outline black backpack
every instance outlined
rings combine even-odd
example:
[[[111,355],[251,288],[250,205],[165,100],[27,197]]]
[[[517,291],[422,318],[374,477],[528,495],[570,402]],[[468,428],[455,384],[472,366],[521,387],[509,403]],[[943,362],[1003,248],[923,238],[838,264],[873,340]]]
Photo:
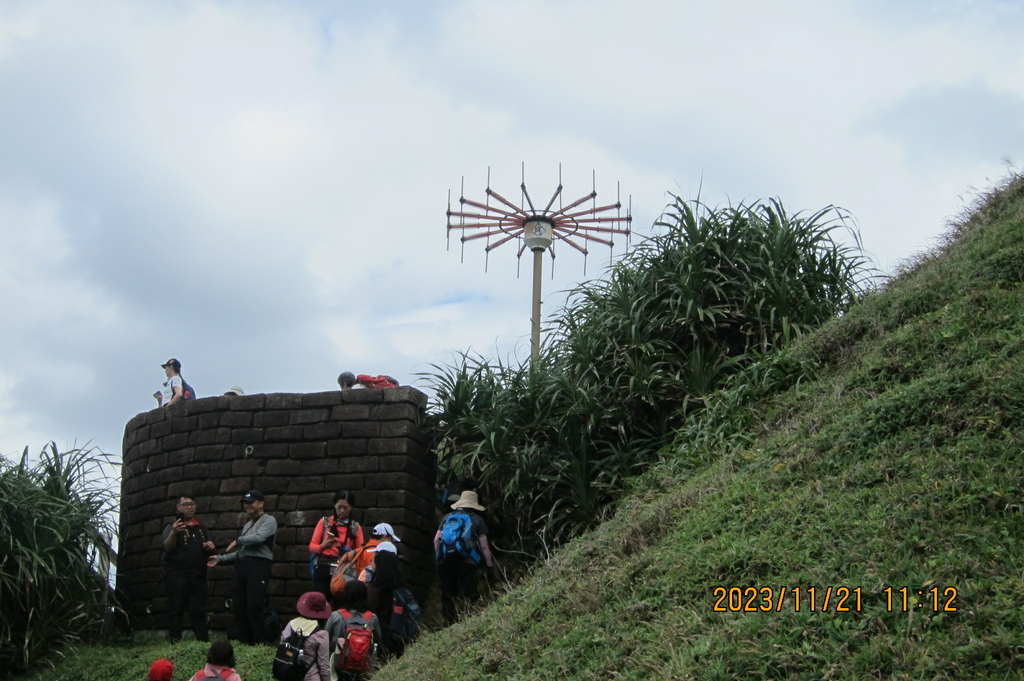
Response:
[[[388,629],[392,636],[407,642],[411,641],[417,637],[420,631],[421,608],[413,595],[407,588],[400,587],[393,590],[393,600]]]
[[[302,681],[309,666],[314,661],[305,659],[304,652],[304,646],[308,637],[320,629],[319,625],[311,632],[305,635],[300,631],[293,628],[292,632],[287,639],[281,642],[278,647],[273,661],[272,670],[273,677],[280,681]]]

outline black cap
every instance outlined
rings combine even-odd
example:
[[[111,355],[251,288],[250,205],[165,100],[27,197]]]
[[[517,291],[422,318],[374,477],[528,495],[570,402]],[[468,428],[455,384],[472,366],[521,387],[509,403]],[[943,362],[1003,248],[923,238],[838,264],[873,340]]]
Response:
[[[264,501],[264,495],[260,491],[256,489],[252,489],[245,494],[242,498],[242,502],[246,503],[254,501]]]
[[[176,371],[180,371],[181,367],[181,363],[177,359],[171,358],[165,364],[161,364],[161,368],[166,368],[171,365]]]

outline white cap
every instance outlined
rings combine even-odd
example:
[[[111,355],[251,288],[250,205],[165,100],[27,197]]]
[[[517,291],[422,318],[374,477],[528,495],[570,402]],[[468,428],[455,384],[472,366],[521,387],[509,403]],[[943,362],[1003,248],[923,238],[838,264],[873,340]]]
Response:
[[[368,549],[367,552],[371,553],[384,551],[385,552],[390,552],[397,555],[397,549],[393,543],[385,541],[380,543],[374,548]]]
[[[387,523],[379,523],[373,527],[373,534],[377,536],[389,536],[393,542],[401,543],[401,540],[395,536],[393,527]]]

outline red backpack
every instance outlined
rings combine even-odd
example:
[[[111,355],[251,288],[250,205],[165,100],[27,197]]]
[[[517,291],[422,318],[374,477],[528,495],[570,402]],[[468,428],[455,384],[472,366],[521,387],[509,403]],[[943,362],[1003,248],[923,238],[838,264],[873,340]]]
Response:
[[[386,375],[375,376],[365,375],[357,375],[356,382],[367,388],[378,388],[397,387],[401,384],[395,379]]]
[[[338,610],[343,619],[344,625],[343,636],[338,638],[339,649],[335,663],[336,668],[339,672],[356,673],[366,673],[372,671],[374,652],[373,634],[370,622],[374,614],[368,610],[360,616],[345,609]]]

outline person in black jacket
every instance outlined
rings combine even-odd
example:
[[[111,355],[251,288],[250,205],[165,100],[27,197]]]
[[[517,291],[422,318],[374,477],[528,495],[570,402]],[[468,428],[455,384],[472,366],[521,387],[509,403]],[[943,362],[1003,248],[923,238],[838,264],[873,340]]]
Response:
[[[215,552],[215,545],[210,539],[208,530],[196,516],[196,499],[189,494],[181,494],[177,500],[175,520],[164,527],[162,535],[165,582],[168,594],[168,633],[171,641],[180,641],[182,636],[182,617],[184,610],[188,610],[196,640],[209,641],[206,613],[207,587],[206,581],[208,556]]]
[[[458,500],[451,504],[452,511],[444,516],[434,538],[435,555],[438,562],[438,571],[441,590],[442,612],[446,626],[458,621],[458,602],[459,597],[471,603],[480,598],[476,582],[476,571],[481,564],[489,568],[493,567],[493,558],[488,541],[488,527],[481,513],[486,509],[480,505],[476,491],[462,491]],[[466,527],[469,535],[469,542],[457,541],[450,545],[446,542],[447,528],[458,526]]]

